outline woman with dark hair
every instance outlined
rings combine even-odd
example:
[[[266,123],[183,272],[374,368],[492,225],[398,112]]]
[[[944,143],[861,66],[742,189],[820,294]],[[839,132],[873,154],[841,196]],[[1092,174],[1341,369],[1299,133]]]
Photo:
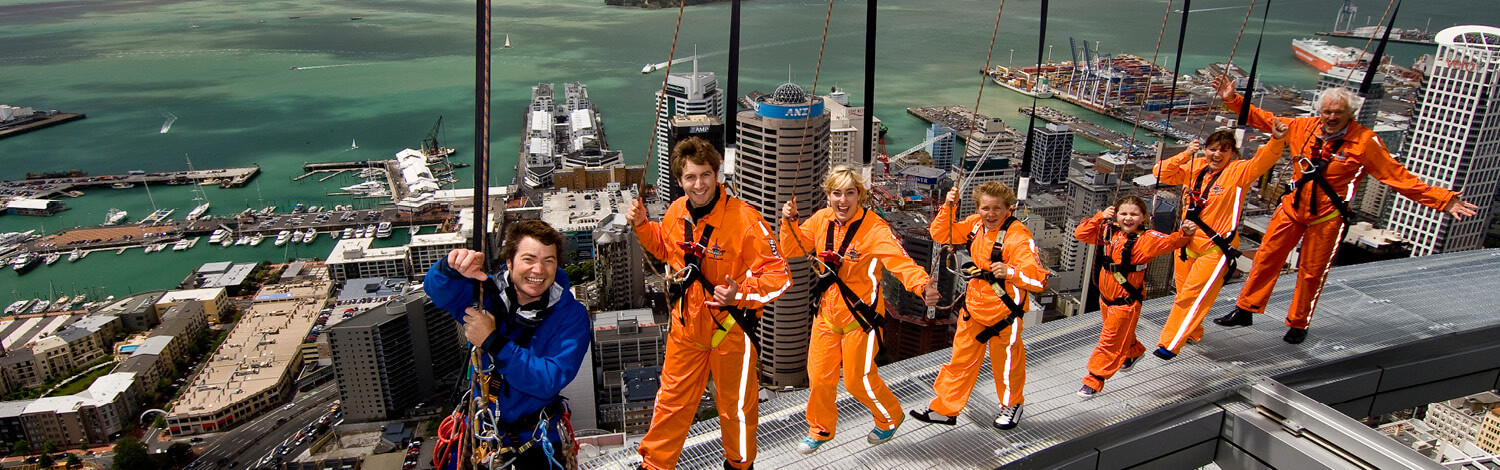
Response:
[[[1156,165],[1154,171],[1161,184],[1183,185],[1183,220],[1197,224],[1197,233],[1180,252],[1174,268],[1174,277],[1177,293],[1154,355],[1169,360],[1179,353],[1184,344],[1201,340],[1203,335],[1202,322],[1226,279],[1235,271],[1239,243],[1238,230],[1246,188],[1275,165],[1282,155],[1287,127],[1282,123],[1272,131],[1272,139],[1250,160],[1235,160],[1239,152],[1233,131],[1219,130],[1210,135],[1201,148],[1197,141],[1192,142],[1187,150]]]
[[[1098,280],[1102,320],[1102,327],[1098,345],[1087,362],[1088,373],[1078,394],[1082,398],[1091,398],[1103,390],[1104,382],[1117,372],[1129,369],[1147,350],[1134,336],[1144,295],[1145,268],[1153,258],[1184,247],[1196,232],[1196,225],[1190,221],[1184,222],[1180,231],[1169,235],[1153,230],[1140,230],[1151,225],[1145,201],[1135,195],[1127,195],[1093,217],[1085,220],[1076,228],[1075,237],[1084,243],[1103,245],[1108,262],[1100,268]]]

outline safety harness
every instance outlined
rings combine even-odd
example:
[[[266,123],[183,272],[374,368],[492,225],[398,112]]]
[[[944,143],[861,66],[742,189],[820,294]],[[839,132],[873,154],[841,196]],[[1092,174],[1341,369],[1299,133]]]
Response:
[[[1224,171],[1223,169],[1216,172],[1206,185],[1202,184],[1209,171],[1206,166],[1195,178],[1193,186],[1185,196],[1184,219],[1195,223],[1198,227],[1223,254],[1226,260],[1228,269],[1225,270],[1224,279],[1228,280],[1231,274],[1235,272],[1237,264],[1237,259],[1241,256],[1241,252],[1232,246],[1231,242],[1237,235],[1237,224],[1225,234],[1220,234],[1215,231],[1212,226],[1204,222],[1201,216],[1203,208],[1207,205],[1210,192]],[[1185,246],[1179,251],[1179,259],[1185,261],[1189,258],[1189,249]]]
[[[1317,136],[1308,157],[1303,158],[1305,166],[1300,177],[1289,183],[1289,192],[1292,196],[1292,207],[1299,210],[1301,190],[1306,187],[1310,192],[1321,190],[1326,196],[1337,212],[1318,219],[1308,225],[1313,225],[1327,221],[1336,216],[1342,216],[1346,225],[1350,223],[1353,213],[1344,199],[1337,192],[1326,177],[1327,169],[1346,141],[1341,136],[1326,142],[1321,136]],[[1318,199],[1315,194],[1309,194],[1309,214],[1316,214],[1318,210]]]
[[[706,224],[697,242],[693,243],[693,228],[701,217],[707,215],[718,202],[718,196],[709,205],[702,208],[689,210],[693,213],[693,218],[684,218],[683,237],[677,244],[683,251],[684,267],[676,273],[669,277],[669,302],[676,304],[680,315],[677,320],[686,328],[686,314],[685,301],[687,292],[691,286],[696,284],[704,290],[706,296],[713,296],[715,285],[704,275],[702,266],[714,227]],[[729,314],[718,322],[717,330],[711,340],[710,347],[717,347],[735,325],[739,325],[754,345],[758,344],[757,327],[758,321],[754,311],[727,305],[719,308]]]
[[[836,286],[845,305],[852,313],[860,329],[867,332],[882,327],[884,319],[871,304],[865,303],[861,297],[838,276],[838,272],[848,248],[868,213],[867,209],[859,219],[850,223],[836,251],[834,245],[834,221],[830,221],[825,228],[825,249],[817,254],[818,259],[826,268],[819,272],[815,271],[818,277],[811,291],[814,299],[820,299],[827,290]],[[812,307],[812,316],[816,318],[821,304],[820,300],[814,300]],[[830,321],[829,326],[839,331]],[[875,293],[877,300],[879,292],[877,288]]]
[[[1127,295],[1112,299],[1100,297],[1104,304],[1111,306],[1122,306],[1135,304],[1144,300],[1144,293],[1142,288],[1130,283],[1127,276],[1131,273],[1144,271],[1148,268],[1146,264],[1132,264],[1134,247],[1139,237],[1139,232],[1134,232],[1126,235],[1127,239],[1122,248],[1119,262],[1109,261],[1103,266],[1103,270],[1109,272],[1119,285],[1126,291]]]
[[[976,340],[980,343],[986,343],[995,336],[1008,327],[1017,319],[1021,318],[1025,312],[1024,308],[1019,304],[1005,290],[1003,280],[995,277],[992,271],[979,269],[972,261],[963,265],[959,273],[967,279],[980,279],[990,284],[1010,313],[994,325],[987,326],[976,334]],[[1004,263],[1003,245],[1009,227],[1018,220],[1011,216],[1003,222],[992,246],[989,257],[991,264]],[[966,307],[967,290],[955,300],[954,304],[964,312],[964,320],[968,322],[971,318]],[[983,224],[976,224],[970,234],[966,246],[971,246]]]

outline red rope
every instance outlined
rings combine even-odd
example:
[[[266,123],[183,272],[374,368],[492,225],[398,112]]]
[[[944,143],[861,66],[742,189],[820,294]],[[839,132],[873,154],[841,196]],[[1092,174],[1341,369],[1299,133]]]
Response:
[[[458,445],[467,432],[468,427],[463,415],[456,412],[447,416],[440,424],[437,434],[437,443],[434,448],[433,463],[434,467],[440,470],[445,469],[450,457],[456,457]]]

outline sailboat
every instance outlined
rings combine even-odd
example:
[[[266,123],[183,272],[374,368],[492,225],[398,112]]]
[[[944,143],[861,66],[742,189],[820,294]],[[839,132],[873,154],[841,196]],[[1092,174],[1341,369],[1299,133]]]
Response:
[[[503,48],[508,49],[512,47],[508,33],[506,33],[505,42],[504,40]]]
[[[198,192],[198,196],[193,199],[197,201],[203,202],[188,213],[186,220],[191,221],[197,220],[207,213],[211,205],[207,200],[206,195],[201,188],[194,187],[194,190]],[[194,171],[190,158],[185,154],[186,161],[190,172]]]
[[[359,148],[357,145],[356,139],[351,139],[351,145],[349,149],[350,150],[358,149]]]

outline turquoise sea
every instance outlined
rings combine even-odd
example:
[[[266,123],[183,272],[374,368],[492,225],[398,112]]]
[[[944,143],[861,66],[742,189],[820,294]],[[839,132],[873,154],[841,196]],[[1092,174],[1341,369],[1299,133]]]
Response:
[[[87,119],[0,141],[0,179],[19,179],[28,171],[81,169],[95,175],[185,169],[188,156],[197,168],[259,165],[263,172],[250,187],[235,189],[204,187],[217,215],[249,207],[369,203],[324,195],[358,181],[349,176],[293,181],[302,163],[385,158],[417,143],[441,115],[443,143],[458,148],[460,161],[473,157],[474,5],[460,2],[417,1],[238,2],[198,0],[0,0],[0,103],[89,114]],[[678,11],[607,8],[601,0],[495,1],[493,27],[496,47],[509,35],[513,48],[494,50],[492,156],[495,182],[511,179],[523,109],[536,82],[583,81],[604,115],[610,143],[633,164],[644,164],[652,123],[652,93],[660,87],[661,73],[641,75],[641,65],[666,60]],[[999,1],[886,0],[880,3],[875,113],[890,127],[888,145],[893,153],[922,141],[925,124],[903,112],[907,106],[974,104]],[[768,91],[789,80],[825,94],[833,85],[848,90],[856,106],[862,103],[865,2],[835,0],[821,71],[815,69],[827,1],[758,0],[745,2],[740,92]],[[0,301],[85,291],[117,294],[170,287],[205,261],[325,257],[333,242],[327,237],[309,247],[198,247],[185,253],[96,253],[74,264],[63,261],[18,277],[11,269],[0,271]],[[1151,57],[1168,4],[1164,1],[1112,0],[1053,1],[1047,39],[1056,60],[1067,60],[1068,38],[1099,44],[1100,51]],[[1274,2],[1260,65],[1266,83],[1310,87],[1318,75],[1291,55],[1289,41],[1330,27],[1340,0]],[[189,186],[88,191],[84,197],[64,201],[74,209],[49,218],[0,216],[0,232],[99,224],[110,207],[128,210],[135,221],[158,207],[192,208]],[[1246,1],[1198,1],[1192,13],[1182,62],[1185,72],[1226,58],[1244,17]],[[717,72],[726,84],[728,3],[687,8],[675,56],[702,55],[699,69]],[[1006,2],[992,59],[993,64],[1036,62],[1038,0]],[[1457,23],[1500,24],[1492,4],[1475,0],[1446,0],[1406,3],[1396,26],[1440,29]],[[993,85],[985,86],[981,109],[1020,127],[1026,122],[1015,110],[1031,101]],[[1258,5],[1235,59],[1247,68],[1261,17]],[[1433,47],[1393,43],[1388,52],[1405,65]],[[1174,50],[1178,15],[1172,15],[1157,63],[1170,65]],[[1357,5],[1376,22],[1386,4],[1365,0]],[[167,133],[159,130],[169,114],[178,117]],[[1364,41],[1330,39],[1336,44],[1362,46]],[[1080,114],[1079,109],[1053,101],[1049,104]],[[1128,133],[1130,127],[1096,118]],[[460,185],[473,178],[460,169]]]

